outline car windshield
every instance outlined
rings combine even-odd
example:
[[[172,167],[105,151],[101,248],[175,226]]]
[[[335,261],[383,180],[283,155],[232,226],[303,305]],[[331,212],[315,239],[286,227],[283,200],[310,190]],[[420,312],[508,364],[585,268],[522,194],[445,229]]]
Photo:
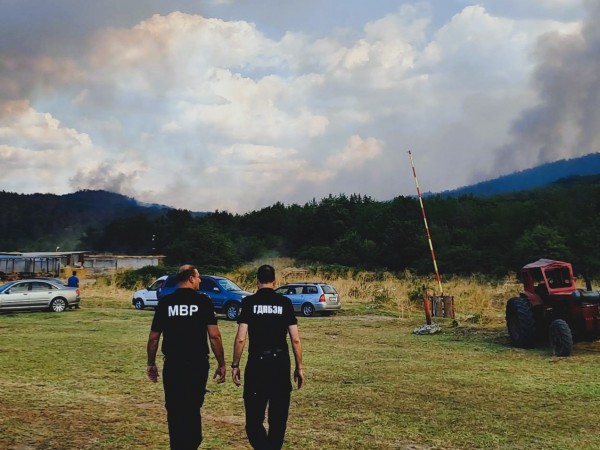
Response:
[[[165,280],[163,279],[158,279],[147,288],[149,290],[156,290],[163,284]]]
[[[217,281],[222,290],[229,291],[240,291],[243,289],[236,284],[232,281],[228,279],[218,279],[215,281]]]
[[[0,293],[4,292],[5,291],[11,287],[14,283],[15,282],[10,282],[5,284],[1,286],[0,287]]]

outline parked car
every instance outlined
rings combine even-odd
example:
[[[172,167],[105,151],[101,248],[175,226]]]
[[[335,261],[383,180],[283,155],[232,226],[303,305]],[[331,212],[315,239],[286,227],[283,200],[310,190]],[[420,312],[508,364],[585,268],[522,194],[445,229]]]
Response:
[[[44,280],[54,282],[64,286],[67,286],[66,282],[59,278],[53,277],[41,276],[37,277],[33,276],[35,277],[30,277],[38,280]],[[29,279],[31,278],[26,278]]]
[[[147,307],[154,307],[158,304],[157,293],[158,289],[162,286],[165,280],[167,279],[167,275],[165,275],[160,277],[156,280],[150,285],[143,289],[137,291],[133,294],[132,301],[132,305],[137,309],[141,310]]]
[[[333,286],[325,283],[288,283],[279,287],[274,291],[289,298],[292,302],[295,311],[300,313],[306,317],[311,317],[317,312],[324,314],[332,314],[341,309],[341,304],[339,295]]]
[[[243,290],[231,280],[225,277],[210,275],[201,275],[201,280],[199,292],[206,294],[211,298],[215,311],[224,314],[228,320],[236,320],[238,316],[242,299],[252,293]],[[165,280],[161,287],[157,290],[157,300],[175,291],[178,281],[176,275],[169,275]]]
[[[12,281],[0,286],[0,311],[21,310],[32,309],[49,310],[56,312],[61,312],[69,308],[79,308],[80,302],[80,289],[65,286],[65,285],[50,279],[33,279],[29,279]]]

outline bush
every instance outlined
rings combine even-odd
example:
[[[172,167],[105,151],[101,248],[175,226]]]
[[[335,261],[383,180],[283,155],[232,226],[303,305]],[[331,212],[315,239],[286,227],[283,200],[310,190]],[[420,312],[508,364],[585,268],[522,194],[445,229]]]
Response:
[[[387,287],[383,287],[376,290],[373,297],[373,306],[376,308],[380,308],[392,301],[394,297],[390,291]]]
[[[139,269],[120,272],[114,277],[114,282],[117,287],[131,290],[134,289],[140,288],[140,286],[146,286],[153,282],[156,278],[169,273],[173,273],[177,270],[173,267],[161,265],[162,266],[146,266]]]
[[[356,274],[357,270],[347,266],[334,264],[326,264],[324,265],[317,265],[309,266],[308,269],[312,275],[319,276],[326,280],[326,279],[347,278],[345,277],[352,278]]]

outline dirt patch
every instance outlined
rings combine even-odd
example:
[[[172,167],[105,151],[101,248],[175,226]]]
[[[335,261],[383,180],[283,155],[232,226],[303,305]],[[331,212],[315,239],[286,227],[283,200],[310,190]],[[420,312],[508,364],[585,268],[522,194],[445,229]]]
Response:
[[[439,447],[434,447],[422,445],[404,441],[399,441],[394,443],[394,448],[401,450],[444,450],[443,448]]]
[[[340,320],[367,321],[371,322],[376,321],[391,321],[400,320],[396,317],[387,316],[381,315],[360,315],[356,316],[338,316],[333,320]]]

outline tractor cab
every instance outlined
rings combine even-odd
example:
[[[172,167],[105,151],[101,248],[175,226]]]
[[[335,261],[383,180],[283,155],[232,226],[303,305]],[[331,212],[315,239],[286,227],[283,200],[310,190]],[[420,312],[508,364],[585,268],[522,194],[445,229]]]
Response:
[[[550,296],[569,296],[577,290],[571,264],[564,262],[545,259],[541,259],[523,267],[522,272],[522,277],[524,289],[526,295],[534,305],[541,304]]]

